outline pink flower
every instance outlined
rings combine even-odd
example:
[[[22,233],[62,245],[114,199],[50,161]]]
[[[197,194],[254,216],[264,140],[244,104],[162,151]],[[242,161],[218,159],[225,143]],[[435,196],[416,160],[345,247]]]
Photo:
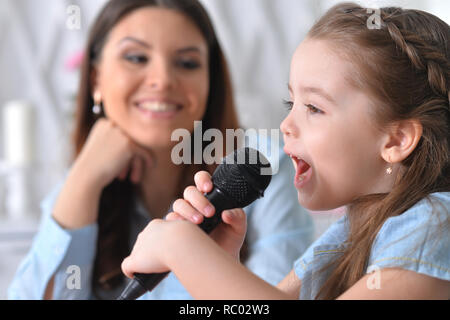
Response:
[[[68,58],[65,62],[64,66],[67,71],[73,71],[79,68],[81,65],[84,58],[84,51],[81,50],[76,52],[70,56]]]

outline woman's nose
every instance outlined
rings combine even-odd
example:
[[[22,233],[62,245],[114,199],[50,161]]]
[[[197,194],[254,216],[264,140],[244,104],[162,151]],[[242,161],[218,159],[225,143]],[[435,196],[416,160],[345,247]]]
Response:
[[[146,84],[152,89],[158,91],[162,91],[170,89],[173,84],[173,76],[170,67],[167,62],[161,61],[154,61],[150,67],[147,74],[146,80]]]

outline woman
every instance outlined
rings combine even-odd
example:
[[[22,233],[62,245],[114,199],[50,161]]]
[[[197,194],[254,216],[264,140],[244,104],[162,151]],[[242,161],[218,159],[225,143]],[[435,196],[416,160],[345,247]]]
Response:
[[[193,132],[195,120],[202,120],[202,131],[217,127],[224,135],[226,129],[237,129],[238,125],[232,99],[231,84],[222,52],[207,14],[197,1],[173,0],[111,0],[105,7],[91,30],[79,89],[75,135],[75,160],[62,187],[57,188],[44,202],[42,226],[34,241],[32,249],[20,267],[9,291],[9,298],[39,299],[44,298],[65,299],[116,298],[126,284],[120,267],[122,261],[129,253],[138,233],[154,218],[163,218],[167,213],[173,200],[182,196],[184,188],[193,183],[193,174],[200,169],[212,173],[217,165],[175,165],[171,158],[171,151],[175,143],[171,141],[172,131],[181,128]],[[295,208],[295,193],[282,191],[283,179],[293,179],[288,167],[288,158],[280,161],[280,171],[272,180],[265,197],[246,209],[249,221],[248,244],[248,257],[244,254],[241,258],[251,270],[273,283],[280,281],[287,261],[292,262],[308,245],[312,237],[311,219],[303,212]],[[143,299],[162,298],[173,299],[190,297],[172,274],[152,292],[144,295]],[[278,207],[281,203],[284,209],[271,215],[271,206]],[[284,250],[279,250],[275,244],[281,244]]]

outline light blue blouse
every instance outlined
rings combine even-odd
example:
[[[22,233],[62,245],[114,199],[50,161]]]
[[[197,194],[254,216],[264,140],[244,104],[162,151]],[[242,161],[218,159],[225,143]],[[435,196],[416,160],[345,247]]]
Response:
[[[448,224],[450,205],[450,192],[434,193],[423,199],[399,216],[388,218],[378,233],[375,239],[371,249],[366,272],[370,273],[374,270],[380,270],[384,268],[401,268],[444,280],[450,281],[450,234],[448,228]],[[331,226],[322,236],[318,238],[294,264],[295,273],[302,281],[300,299],[314,299],[322,286],[332,272],[332,268],[319,272],[323,268],[342,254],[349,228],[346,214]]]
[[[40,228],[27,255],[20,265],[8,290],[8,299],[42,299],[49,280],[54,275],[53,299],[94,299],[91,284],[98,231],[97,223],[75,230],[66,230],[59,226],[52,217],[52,209],[62,185],[60,185],[41,203],[42,215]],[[263,198],[259,199],[244,209],[247,215],[248,223],[247,239],[250,252],[246,265],[251,271],[272,284],[278,283],[289,271],[296,258],[301,255],[312,242],[314,233],[313,223],[309,213],[298,205],[296,191],[291,185],[295,174],[290,160],[281,149],[268,158],[272,164],[275,156],[281,154],[278,173],[272,177],[271,183],[266,190]],[[191,297],[171,272],[154,290],[143,295],[140,299],[191,299]],[[139,203],[136,212],[132,216],[130,245],[133,245],[137,235],[150,220],[149,215]],[[119,296],[123,286],[112,292],[105,292],[101,298],[114,299]],[[72,281],[77,271],[80,276],[79,287]]]

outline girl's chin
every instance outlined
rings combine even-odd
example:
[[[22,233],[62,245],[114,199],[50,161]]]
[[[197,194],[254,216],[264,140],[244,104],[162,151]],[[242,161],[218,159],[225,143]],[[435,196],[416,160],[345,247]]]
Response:
[[[297,193],[298,197],[298,201],[300,205],[310,211],[328,211],[333,210],[339,207],[339,205],[325,202],[328,200],[326,197],[322,197],[316,193],[314,196],[305,194],[305,192],[303,191],[298,191]]]

